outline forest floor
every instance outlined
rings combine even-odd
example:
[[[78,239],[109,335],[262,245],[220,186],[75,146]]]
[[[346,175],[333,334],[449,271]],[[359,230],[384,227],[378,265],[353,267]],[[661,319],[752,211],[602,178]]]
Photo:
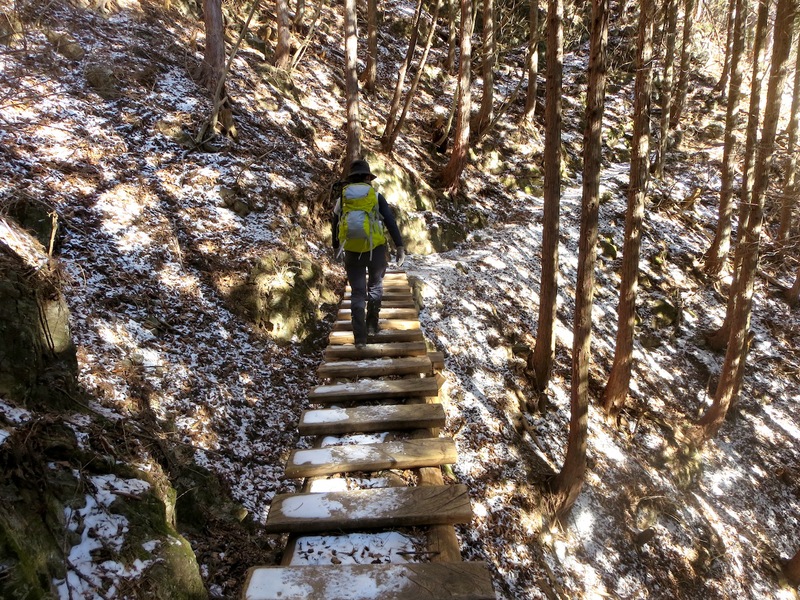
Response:
[[[541,134],[518,126],[518,101],[472,157],[457,204],[480,213],[487,224],[446,253],[409,256],[405,269],[421,288],[421,318],[427,338],[444,353],[448,426],[460,453],[452,475],[470,488],[476,518],[459,530],[464,558],[488,561],[499,598],[797,598],[780,576],[780,562],[797,552],[800,511],[800,312],[788,308],[765,278],[757,280],[750,355],[742,393],[719,435],[700,452],[688,452],[675,439],[709,406],[724,356],[708,349],[703,336],[722,323],[729,280],[711,281],[702,274],[702,255],[709,246],[716,217],[722,137],[707,134],[725,116],[706,78],[693,80],[682,150],[669,154],[665,178],[651,181],[643,234],[635,366],[629,399],[620,428],[606,426],[597,402],[613,359],[619,277],[625,217],[632,77],[617,76],[608,96],[600,251],[595,294],[587,480],[571,516],[563,525],[543,521],[536,482],[558,471],[564,455],[569,417],[570,358],[580,212],[581,96],[586,55],[580,46],[567,51],[564,111],[565,178],[563,183],[556,364],[546,396],[534,393],[523,357],[535,340],[539,290],[542,192],[512,183],[541,159]],[[29,25],[23,39],[1,49],[0,190],[4,199],[20,193],[54,207],[67,231],[59,254],[70,282],[66,290],[79,354],[80,380],[98,414],[136,419],[145,407],[173,429],[177,442],[193,447],[196,461],[218,474],[257,525],[264,522],[273,495],[296,488],[283,474],[284,459],[300,443],[295,426],[314,381],[325,338],[278,344],[232,309],[231,296],[260,258],[297,243],[339,284],[343,275],[320,238],[297,229],[295,215],[317,212],[343,152],[345,115],[339,74],[342,54],[339,17],[326,12],[289,86],[265,64],[262,52],[245,43],[233,65],[229,86],[238,133],[236,142],[220,138],[214,153],[181,146],[209,112],[208,94],[191,77],[202,58],[202,21],[131,0],[104,3],[104,11],[39,0],[21,6]],[[447,159],[430,152],[426,133],[434,113],[447,108],[455,81],[433,66],[419,103],[430,112],[413,116],[396,149],[397,159],[432,181]],[[212,598],[236,598],[241,590],[251,541],[230,539],[213,528],[190,537]],[[415,544],[412,534],[317,541],[315,560],[397,560]],[[365,146],[375,146],[403,48],[384,32],[380,40],[379,94],[362,99]],[[778,262],[770,251],[768,226],[762,270],[787,285],[797,265]],[[33,416],[0,397],[0,416],[7,431]],[[253,211],[243,217],[226,206],[224,192],[234,187],[244,195]],[[395,0],[385,5],[388,21],[407,24],[412,6]],[[122,577],[88,557],[79,568],[106,581]],[[499,94],[513,90],[522,67],[498,70]],[[277,559],[284,538],[257,533],[252,536]],[[69,421],[79,437],[92,432],[91,419],[75,414]],[[435,226],[439,214],[421,210],[419,216]],[[86,54],[65,55],[72,42]]]

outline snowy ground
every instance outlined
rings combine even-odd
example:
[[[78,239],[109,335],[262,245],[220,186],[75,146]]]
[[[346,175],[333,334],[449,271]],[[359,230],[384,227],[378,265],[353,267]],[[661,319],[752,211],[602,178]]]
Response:
[[[759,282],[753,325],[755,335],[742,398],[718,438],[698,457],[677,453],[672,429],[692,422],[708,404],[723,357],[704,348],[703,333],[721,322],[725,299],[696,274],[715,220],[716,172],[708,160],[683,155],[666,181],[655,186],[645,223],[637,362],[622,430],[608,429],[593,402],[590,411],[590,467],[586,484],[566,528],[542,527],[530,482],[559,469],[564,453],[568,421],[571,330],[581,188],[576,178],[564,182],[557,364],[546,402],[533,395],[514,348],[534,344],[538,306],[541,197],[505,189],[487,169],[468,168],[464,195],[491,223],[445,254],[408,257],[407,272],[422,281],[422,322],[428,339],[446,354],[448,428],[460,451],[454,475],[471,490],[476,519],[460,531],[464,558],[488,560],[501,599],[554,597],[687,598],[794,598],[797,594],[779,583],[778,564],[797,550],[800,485],[797,480],[800,319]],[[93,409],[116,417],[148,410],[173,427],[180,442],[194,447],[197,461],[223,476],[236,500],[262,523],[275,493],[295,489],[283,476],[283,460],[298,443],[295,427],[321,356],[302,352],[299,343],[279,346],[230,311],[225,298],[259,258],[280,249],[294,230],[286,199],[307,210],[334,171],[343,143],[341,94],[331,91],[341,46],[338,27],[324,26],[294,76],[298,97],[281,96],[264,72],[259,52],[246,47],[235,62],[229,89],[236,102],[240,141],[221,153],[188,152],[161,132],[175,125],[194,131],[208,109],[206,94],[189,76],[202,54],[191,40],[202,39],[201,25],[178,17],[163,19],[135,3],[105,16],[50,3],[41,21],[54,29],[68,29],[88,53],[80,62],[59,55],[38,29],[26,33],[26,53],[0,52],[0,77],[17,94],[0,106],[0,195],[4,200],[20,193],[54,205],[68,232],[60,254],[70,280],[67,290],[83,385],[96,399]],[[613,358],[620,256],[600,255],[595,299],[592,392],[596,400]],[[308,551],[310,561],[417,560],[418,531],[353,539],[320,539]],[[609,165],[602,176],[607,196],[601,211],[601,235],[621,252],[627,178],[625,165]],[[121,64],[116,76],[127,93],[117,99],[102,99],[86,85],[87,64]],[[82,512],[66,515],[69,523],[93,521],[114,492],[136,493],[141,482],[103,481]],[[132,569],[83,560],[90,549],[77,544],[74,563],[83,580],[99,577],[110,583],[137,575]],[[496,138],[518,143],[505,169],[515,170],[537,160],[539,144],[502,122]],[[423,172],[431,166],[423,142],[401,137],[397,154]],[[223,206],[221,187],[243,188],[254,210],[244,219]],[[201,558],[212,597],[236,597],[241,581],[226,582]],[[374,141],[387,97],[365,103],[365,140]],[[653,307],[664,299],[681,305],[681,322],[664,328],[656,323]],[[567,103],[565,140],[570,149],[580,144],[579,110]],[[5,423],[0,438],[31,415],[0,401]],[[609,98],[610,122],[624,122],[629,99],[623,94]],[[322,241],[306,237],[306,251],[333,272]],[[80,438],[91,430],[84,417],[76,414],[71,425]],[[381,62],[381,82],[393,86],[394,64]],[[394,60],[404,51],[382,46],[382,61]],[[581,56],[568,55],[567,68],[580,69]],[[423,99],[428,107],[447,102],[445,96]],[[409,128],[424,137],[424,117]],[[510,90],[513,72],[497,82]],[[312,144],[297,132],[315,130]],[[701,192],[697,202],[683,203],[696,189]],[[112,550],[117,540],[99,536]]]

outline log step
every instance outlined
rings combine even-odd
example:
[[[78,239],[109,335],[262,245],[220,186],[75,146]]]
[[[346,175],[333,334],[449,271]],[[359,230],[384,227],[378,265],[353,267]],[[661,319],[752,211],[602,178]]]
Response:
[[[399,308],[383,307],[383,305],[380,311],[380,316],[384,319],[418,319],[419,314],[416,308]],[[337,317],[337,320],[347,320],[351,319],[351,312],[349,308],[339,310]]]
[[[389,290],[385,290],[382,296],[382,306],[384,305],[384,301],[413,301],[413,294],[409,291]],[[349,290],[345,294],[343,300],[347,301],[351,301],[351,294]]]
[[[339,360],[345,360],[386,357],[422,356],[427,353],[427,345],[423,342],[401,342],[397,343],[369,344],[363,349],[358,349],[352,344],[348,345],[328,346],[325,351],[324,356],[325,360],[331,362]],[[436,359],[432,357],[431,359],[436,367]]]
[[[394,331],[420,330],[420,324],[417,319],[379,319],[379,325],[381,330]],[[352,331],[352,323],[350,319],[335,321],[333,328],[333,331]]]
[[[301,416],[298,427],[300,435],[337,435],[349,433],[364,433],[368,432],[445,427],[445,412],[441,404],[435,404],[366,406],[361,407],[306,410]]]
[[[379,377],[393,375],[426,374],[432,374],[433,368],[431,359],[426,355],[421,356],[394,358],[380,358],[360,360],[328,362],[322,363],[319,367],[317,372],[318,378],[325,379],[367,377]]]
[[[496,600],[490,574],[484,562],[459,562],[455,563],[439,563],[324,565],[273,567],[256,567],[249,570],[243,593],[244,600],[375,600]]]
[[[318,386],[309,393],[309,402],[321,404],[331,404],[343,401],[358,401],[416,397],[438,396],[438,384],[436,378],[432,377],[392,380],[376,380],[366,379],[354,382]]]
[[[416,305],[412,298],[401,299],[397,300],[389,300],[384,296],[381,303],[382,309],[387,308],[415,308]],[[351,301],[349,298],[342,301],[340,305],[341,309],[351,309]]]
[[[393,441],[375,444],[346,445],[312,449],[294,450],[289,457],[285,470],[286,476],[290,478],[301,478],[358,471],[373,472],[389,469],[409,469],[421,467],[432,467],[456,463],[457,453],[454,441],[449,438],[427,438],[407,441]]]
[[[370,489],[336,492],[293,494],[280,494],[273,497],[264,530],[269,533],[304,533],[434,525],[451,525],[470,522],[472,515],[467,486],[461,484],[452,485]]]
[[[370,341],[374,341],[376,344],[406,342],[424,341],[424,334],[420,328],[407,330],[380,330],[377,335],[370,337]],[[354,339],[352,330],[348,331],[332,331],[328,339],[330,345],[354,344]]]

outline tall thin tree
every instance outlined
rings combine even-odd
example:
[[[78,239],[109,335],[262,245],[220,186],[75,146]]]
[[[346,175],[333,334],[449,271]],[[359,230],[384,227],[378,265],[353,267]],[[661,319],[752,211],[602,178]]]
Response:
[[[640,7],[635,87],[633,131],[630,173],[630,184],[628,190],[619,303],[618,308],[618,324],[614,360],[604,392],[603,403],[609,421],[615,422],[627,398],[632,371],[638,277],[641,243],[641,231],[648,176],[649,130],[649,105],[652,77],[652,49],[654,8],[652,0],[645,0]]]
[[[688,88],[688,80],[690,72],[691,58],[693,46],[695,0],[686,0],[683,24],[683,33],[681,49],[680,70],[674,96],[673,109],[670,118],[670,129],[674,129],[678,128],[685,105]]]
[[[538,88],[538,49],[540,36],[539,29],[539,0],[529,0],[529,34],[527,63],[528,75],[528,84],[525,105],[523,115],[523,119],[528,122],[532,122],[535,114],[536,103]]]
[[[727,32],[725,46],[725,54],[722,72],[720,79],[715,87],[715,91],[724,94],[728,88],[731,71],[733,47],[734,42],[735,16],[737,12],[737,0],[729,0],[727,10],[726,27],[725,31]]]
[[[676,43],[677,15],[677,0],[665,0],[664,15],[666,24],[665,41],[665,48],[663,62],[663,72],[661,94],[661,104],[660,135],[655,167],[655,175],[659,178],[663,177],[666,154],[669,147],[670,131],[670,117],[672,109],[672,91],[674,76],[674,59]]]
[[[203,13],[205,29],[205,38],[204,57],[201,66],[201,78],[211,91],[215,89],[223,73],[225,65],[225,52],[224,23],[221,5],[221,0],[203,0]]]
[[[733,202],[733,189],[735,174],[735,158],[737,154],[737,132],[743,71],[743,61],[741,60],[745,45],[745,23],[747,4],[746,0],[736,0],[732,46],[730,56],[730,72],[728,98],[727,103],[718,220],[714,238],[706,255],[705,266],[706,273],[716,277],[722,270],[729,253],[732,224]]]
[[[346,164],[345,168],[349,170],[349,165],[361,156],[361,143],[359,105],[359,89],[357,67],[357,0],[345,0],[345,16],[344,20],[345,34],[345,63],[344,67],[345,73],[346,95],[347,129]]]
[[[460,0],[461,14],[461,30],[458,95],[453,101],[458,103],[458,110],[454,144],[450,158],[442,174],[443,185],[454,193],[457,189],[460,176],[466,164],[469,146],[471,99],[470,85],[471,77],[471,44],[472,22],[472,5],[471,0]]]
[[[737,276],[736,292],[738,297],[734,304],[734,313],[731,323],[731,332],[720,377],[712,404],[698,422],[697,442],[701,443],[715,436],[724,421],[729,407],[741,385],[748,346],[748,341],[765,200],[771,169],[780,110],[781,97],[787,76],[786,65],[791,47],[793,24],[799,0],[778,0],[775,20],[772,57],[762,132],[756,156],[754,184],[747,223],[743,238],[737,246],[739,272]]]
[[[548,386],[555,355],[555,330],[558,264],[558,250],[561,180],[561,138],[562,120],[561,102],[563,67],[563,0],[548,0],[547,25],[545,130],[544,165],[544,197],[542,247],[542,269],[536,342],[527,364],[534,374],[536,387],[542,391]]]
[[[789,240],[793,225],[793,214],[798,204],[798,195],[800,195],[800,144],[798,144],[798,128],[800,124],[800,51],[796,51],[796,58],[792,101],[790,111],[790,121],[787,130],[788,139],[787,144],[788,157],[786,163],[786,177],[783,189],[779,226],[777,237],[778,242],[785,248]]]
[[[586,113],[586,123],[584,133],[584,156],[582,210],[579,247],[572,363],[571,402],[571,413],[567,451],[564,464],[555,482],[556,495],[558,503],[557,513],[561,518],[571,509],[580,491],[585,477],[588,426],[589,382],[588,376],[591,353],[592,314],[599,215],[599,195],[602,145],[602,125],[605,97],[606,67],[606,54],[608,30],[608,0],[593,0]]]
[[[481,103],[476,120],[475,133],[479,136],[486,130],[492,120],[493,108],[494,78],[494,69],[496,57],[495,41],[494,0],[483,0],[482,27],[482,77],[483,81]]]
[[[277,34],[277,42],[273,59],[273,63],[276,68],[282,70],[287,68],[290,63],[290,42],[291,36],[289,12],[288,4],[287,0],[276,0]]]
[[[367,37],[367,55],[364,87],[367,92],[374,93],[376,84],[377,74],[378,51],[377,28],[377,0],[367,0],[367,22],[368,26]]]

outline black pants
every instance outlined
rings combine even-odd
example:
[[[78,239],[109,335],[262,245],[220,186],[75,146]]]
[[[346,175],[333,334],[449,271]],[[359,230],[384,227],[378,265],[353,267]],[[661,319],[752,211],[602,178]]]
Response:
[[[379,305],[383,292],[383,281],[388,263],[387,246],[384,244],[373,249],[371,256],[369,251],[360,253],[348,251],[344,252],[344,264],[348,280],[352,289],[351,296],[351,309],[365,308],[368,300]]]

